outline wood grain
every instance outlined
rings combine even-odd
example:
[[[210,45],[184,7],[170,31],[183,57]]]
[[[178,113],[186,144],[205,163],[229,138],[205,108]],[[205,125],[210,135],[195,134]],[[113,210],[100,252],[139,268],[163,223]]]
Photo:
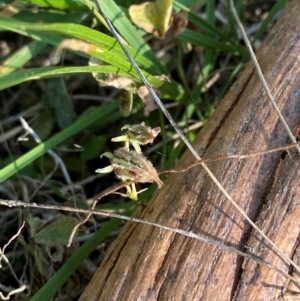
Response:
[[[108,252],[92,280],[81,297],[79,301],[135,300],[146,301],[158,300],[220,300],[282,300],[286,296],[296,297],[299,289],[282,276],[271,270],[260,266],[235,254],[178,234],[141,224],[128,221]],[[208,163],[209,167],[231,195],[246,212],[285,253],[295,258],[298,245],[300,205],[299,170],[299,156],[291,152],[279,152],[242,160],[229,159],[220,162]],[[288,273],[290,267],[277,258],[257,233],[253,232],[242,216],[232,207],[201,167],[196,167],[186,173],[169,175],[163,187],[145,209],[138,208],[134,215],[152,221],[205,235],[245,251],[249,248],[254,253],[273,263]],[[249,62],[216,111],[198,135],[193,145],[203,158],[210,158],[226,154],[244,154],[270,149],[290,143],[289,139],[268,100],[251,62]],[[300,107],[300,2],[296,0],[289,2],[284,12],[264,42],[257,54],[260,65],[279,107],[296,137],[299,133]],[[188,150],[180,160],[175,168],[187,166],[195,161]]]

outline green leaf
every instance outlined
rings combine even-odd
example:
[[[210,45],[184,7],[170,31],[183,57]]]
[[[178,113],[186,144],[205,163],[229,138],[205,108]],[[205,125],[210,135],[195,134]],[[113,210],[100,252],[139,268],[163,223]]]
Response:
[[[67,245],[71,233],[73,228],[74,228],[79,221],[76,218],[68,216],[62,215],[50,223],[48,224],[40,231],[35,235],[35,239],[37,243],[40,243],[46,245],[60,244],[61,245]]]
[[[48,45],[40,41],[32,41],[32,42],[20,48],[3,61],[0,67],[0,74],[4,74],[9,73],[21,67],[28,61],[36,55],[40,53],[46,46]]]
[[[31,80],[35,80],[48,77],[56,77],[64,75],[72,75],[88,73],[105,73],[116,74],[124,76],[135,77],[137,80],[137,75],[127,73],[114,66],[103,65],[101,66],[95,66],[73,67],[56,66],[54,67],[45,67],[29,69],[19,70],[9,74],[0,76],[0,90],[11,87],[18,84]]]
[[[73,12],[75,11],[70,12],[53,10],[40,9],[38,13],[37,13],[33,10],[25,10],[21,11],[17,14],[14,15],[13,18],[19,21],[27,22],[32,23],[41,23],[39,24],[49,23],[53,22],[55,20],[56,23],[70,23],[79,24],[83,22],[85,17],[82,14],[82,12]]]
[[[58,125],[62,129],[63,129],[70,125],[72,121],[76,115],[73,103],[66,89],[65,84],[62,78],[55,79],[49,79],[47,87],[46,96],[48,104],[54,109]]]
[[[50,7],[58,9],[86,9],[85,5],[80,1],[68,0],[22,0],[22,2],[28,3],[34,5],[44,7]]]
[[[144,56],[153,62],[158,68],[160,72],[164,72],[164,68],[154,54],[149,46],[143,38],[143,33],[135,27],[120,8],[113,0],[109,0],[101,1],[97,0],[99,4],[107,15],[123,38],[128,42],[131,47]]]
[[[29,218],[28,221],[27,221],[30,227],[30,234],[33,238],[34,237],[42,225],[42,221],[37,217],[32,217],[34,218]]]
[[[215,39],[208,36],[197,33],[196,32],[189,29],[186,29],[185,31],[176,36],[176,38],[182,41],[188,42],[198,46],[200,46],[213,50],[218,49],[218,50],[231,53],[235,55],[241,55],[247,57],[248,57],[248,53],[247,53],[246,49],[238,45],[231,45],[225,42],[215,40]]]
[[[57,46],[63,39],[62,35],[72,38],[75,38],[92,44],[99,47],[99,49],[94,51],[99,54],[95,56],[102,60],[112,64],[118,64],[118,61],[127,62],[127,59],[121,48],[116,41],[116,40],[100,32],[82,25],[70,23],[35,24],[20,21],[0,14],[0,28],[12,31],[52,45]],[[147,59],[145,56],[141,55],[140,50],[136,51],[129,47],[128,50],[135,59],[139,66],[155,74],[161,74],[160,70],[157,64],[152,60]],[[128,62],[127,66],[131,67]]]
[[[145,2],[141,4],[135,5],[131,5],[129,9],[129,14],[133,23],[147,32],[156,35],[160,37],[164,37],[168,29],[170,21],[172,10],[172,0],[157,0],[154,2]]]
[[[142,82],[134,70],[130,70],[129,73],[125,72],[114,66],[103,65],[101,66],[95,66],[73,67],[64,67],[60,66],[54,67],[46,67],[30,69],[20,70],[14,72],[6,75],[0,76],[0,90],[25,82],[29,80],[36,80],[42,78],[55,76],[70,75],[74,75],[82,73],[104,73],[113,74],[121,76],[134,78],[138,82]],[[182,100],[185,96],[183,88],[179,84],[172,82],[164,82],[144,72],[144,76],[145,75],[152,86],[160,89],[161,94],[162,98],[178,100]]]
[[[84,143],[82,143],[83,151],[81,154],[81,158],[84,160],[89,160],[97,157],[104,151],[106,146],[106,142],[108,137],[104,135],[99,136],[93,135],[94,136],[89,136],[86,142]]]

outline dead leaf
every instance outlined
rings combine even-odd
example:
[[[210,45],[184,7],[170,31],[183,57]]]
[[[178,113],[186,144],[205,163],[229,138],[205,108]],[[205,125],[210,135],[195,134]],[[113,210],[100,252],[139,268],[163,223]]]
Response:
[[[155,100],[150,93],[146,86],[141,86],[137,91],[138,96],[141,98],[145,105],[145,113],[148,113],[153,111],[157,108],[157,104]],[[159,75],[154,77],[164,82],[168,82],[170,81],[168,77],[165,75]],[[160,92],[159,90],[154,88],[154,90],[158,97],[160,97]]]
[[[102,87],[114,87],[118,89],[123,89],[130,92],[135,93],[136,91],[136,85],[135,83],[132,79],[125,77],[120,76],[113,74],[93,73],[92,72],[93,77],[99,82]],[[96,66],[103,65],[102,61],[94,57],[91,57],[89,61],[89,65],[92,66]]]
[[[132,109],[133,97],[132,93],[127,91],[122,91],[122,93],[119,98],[119,108],[121,113],[124,117],[128,117],[130,114]]]
[[[144,108],[146,112],[150,112],[154,111],[157,107],[157,103],[149,92],[146,86],[143,86],[139,88],[137,92],[140,98],[141,98],[145,105],[145,108]],[[154,90],[158,96],[159,97],[160,97],[160,93],[158,89],[154,89]]]
[[[188,23],[188,14],[186,11],[183,11],[173,14],[171,20],[170,25],[167,32],[165,37],[166,39],[170,39],[182,32],[186,27]]]
[[[63,39],[58,45],[51,54],[50,59],[50,63],[53,65],[58,64],[61,58],[62,52],[63,50],[67,48],[73,50],[78,51],[89,54],[95,47],[94,45],[84,41],[76,39]]]

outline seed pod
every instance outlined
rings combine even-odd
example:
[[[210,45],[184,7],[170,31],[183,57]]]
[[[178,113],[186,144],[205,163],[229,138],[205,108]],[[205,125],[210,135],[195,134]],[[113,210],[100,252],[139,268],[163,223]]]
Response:
[[[108,172],[113,170],[118,178],[125,182],[128,181],[135,181],[141,183],[151,183],[156,182],[160,189],[162,187],[163,183],[159,178],[156,170],[153,166],[151,162],[143,155],[135,151],[131,151],[124,148],[120,148],[111,153],[105,153],[101,156],[105,156],[109,158],[111,163],[111,166],[101,169],[96,170],[96,172],[103,173]]]

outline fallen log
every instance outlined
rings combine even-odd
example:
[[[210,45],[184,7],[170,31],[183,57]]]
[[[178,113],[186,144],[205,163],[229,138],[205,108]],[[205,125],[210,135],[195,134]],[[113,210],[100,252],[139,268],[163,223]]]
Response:
[[[79,301],[136,300],[179,300],[282,300],[299,296],[299,287],[273,270],[259,265],[254,261],[215,246],[165,230],[142,224],[127,222],[116,240],[111,247],[90,283],[81,297]],[[300,175],[299,155],[293,150],[289,152],[283,151],[242,159],[226,159],[222,161],[207,163],[210,169],[237,203],[260,228],[284,253],[297,262],[299,257]],[[226,199],[201,167],[197,166],[186,172],[169,175],[163,187],[145,209],[139,207],[133,215],[147,220],[193,232],[200,235],[204,235],[244,251],[248,251],[272,263],[282,270],[298,278],[289,265],[279,258],[258,233],[252,230],[249,224]],[[193,145],[202,158],[213,158],[221,155],[246,154],[271,149],[291,143],[276,113],[269,102],[256,73],[253,63],[249,62],[206,125],[199,133]],[[288,3],[283,14],[269,34],[257,54],[257,58],[278,106],[295,136],[299,136],[300,126],[300,37],[300,3],[295,0]],[[186,167],[196,160],[187,150],[174,169]]]

